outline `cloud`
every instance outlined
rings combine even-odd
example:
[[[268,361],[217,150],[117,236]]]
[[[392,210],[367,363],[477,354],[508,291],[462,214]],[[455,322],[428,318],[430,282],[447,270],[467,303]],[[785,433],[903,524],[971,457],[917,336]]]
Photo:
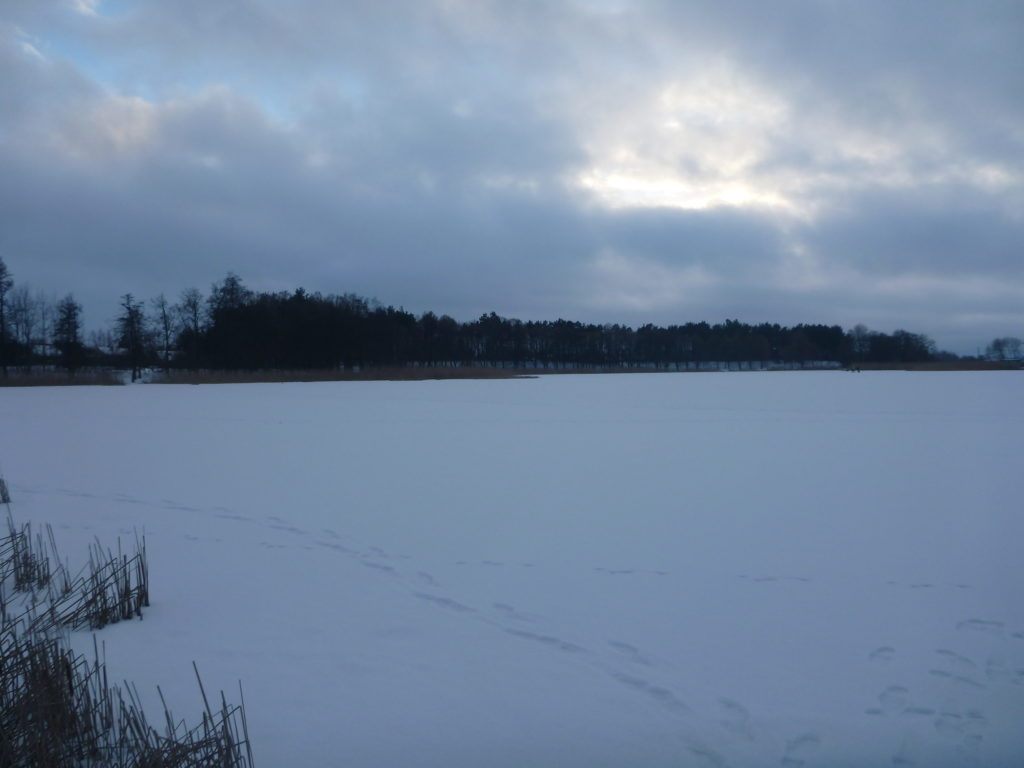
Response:
[[[20,281],[78,294],[97,325],[113,314],[117,295],[129,290],[143,296],[209,283],[233,268],[257,288],[356,291],[409,307],[469,317],[489,310],[535,318],[572,317],[601,321],[664,322],[725,318],[910,327],[966,352],[996,335],[1020,334],[1021,234],[1024,194],[1023,11],[1018,3],[826,4],[733,2],[687,3],[328,2],[324,0],[153,3],[11,0],[0,15],[0,250]]]

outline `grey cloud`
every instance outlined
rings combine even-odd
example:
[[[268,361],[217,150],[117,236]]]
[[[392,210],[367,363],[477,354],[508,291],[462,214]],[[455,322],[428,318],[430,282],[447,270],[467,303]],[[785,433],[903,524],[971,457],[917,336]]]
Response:
[[[1023,13],[1017,3],[789,4],[740,3],[331,3],[324,0],[126,5],[107,0],[93,17],[74,12],[69,3],[12,0],[0,13],[0,250],[20,280],[79,295],[97,324],[113,313],[117,294],[129,290],[144,296],[210,282],[232,268],[256,287],[356,291],[409,307],[469,317],[490,309],[521,316],[639,322],[724,318],[912,327],[966,352],[1024,320],[1005,286],[1021,285],[1019,204],[1024,194]],[[728,155],[700,156],[697,146],[660,147],[659,112],[644,113],[664,87],[726,62],[725,84],[734,74],[783,110],[777,121],[733,128],[757,148],[742,173],[812,211],[805,216],[739,203],[700,210],[608,205],[576,184],[578,175],[606,155],[627,152],[614,168],[656,168],[698,188]],[[715,140],[713,119],[695,138]]]

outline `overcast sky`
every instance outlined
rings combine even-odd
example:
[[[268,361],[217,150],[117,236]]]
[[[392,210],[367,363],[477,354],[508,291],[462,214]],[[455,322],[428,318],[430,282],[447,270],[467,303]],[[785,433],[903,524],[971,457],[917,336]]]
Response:
[[[683,2],[455,0],[174,0],[3,0],[0,4],[0,253],[19,282],[80,299],[93,328],[112,319],[121,292],[145,298],[211,283],[233,269],[253,288],[356,292],[418,312],[432,309],[466,321],[486,311],[529,319],[566,318],[636,324],[724,320],[837,323],[929,333],[942,347],[968,354],[998,335],[1024,336],[1024,2],[916,2]]]

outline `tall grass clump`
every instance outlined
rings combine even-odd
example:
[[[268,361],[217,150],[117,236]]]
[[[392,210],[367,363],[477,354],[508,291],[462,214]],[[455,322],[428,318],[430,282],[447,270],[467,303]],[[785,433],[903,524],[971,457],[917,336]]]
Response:
[[[16,526],[8,502],[6,532],[0,538],[0,766],[14,768],[252,768],[253,759],[243,703],[230,705],[222,692],[212,707],[194,662],[193,666],[204,707],[201,723],[191,726],[173,717],[158,686],[163,711],[159,728],[148,722],[135,686],[125,683],[121,686],[109,682],[105,655],[94,634],[92,659],[69,648],[69,631],[85,628],[96,630],[109,624],[142,616],[143,608],[149,607],[149,580],[144,537],[136,537],[134,554],[104,548],[98,541],[90,547],[88,565],[74,578],[60,560],[51,527],[34,534],[29,525]]]

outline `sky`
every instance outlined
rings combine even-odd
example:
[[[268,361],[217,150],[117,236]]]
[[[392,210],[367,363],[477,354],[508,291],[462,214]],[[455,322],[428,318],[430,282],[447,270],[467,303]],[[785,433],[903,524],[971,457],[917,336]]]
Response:
[[[146,298],[209,285],[233,270],[253,289],[352,292],[419,313],[430,309],[466,321],[490,310],[509,317],[659,324],[725,320],[823,323],[928,333],[942,348],[969,355],[998,335],[1024,336],[1024,2],[884,2],[515,0],[175,0],[1,0],[0,5],[0,253],[17,281],[59,295],[72,292],[85,307],[86,325],[101,328],[116,315],[119,294]]]

